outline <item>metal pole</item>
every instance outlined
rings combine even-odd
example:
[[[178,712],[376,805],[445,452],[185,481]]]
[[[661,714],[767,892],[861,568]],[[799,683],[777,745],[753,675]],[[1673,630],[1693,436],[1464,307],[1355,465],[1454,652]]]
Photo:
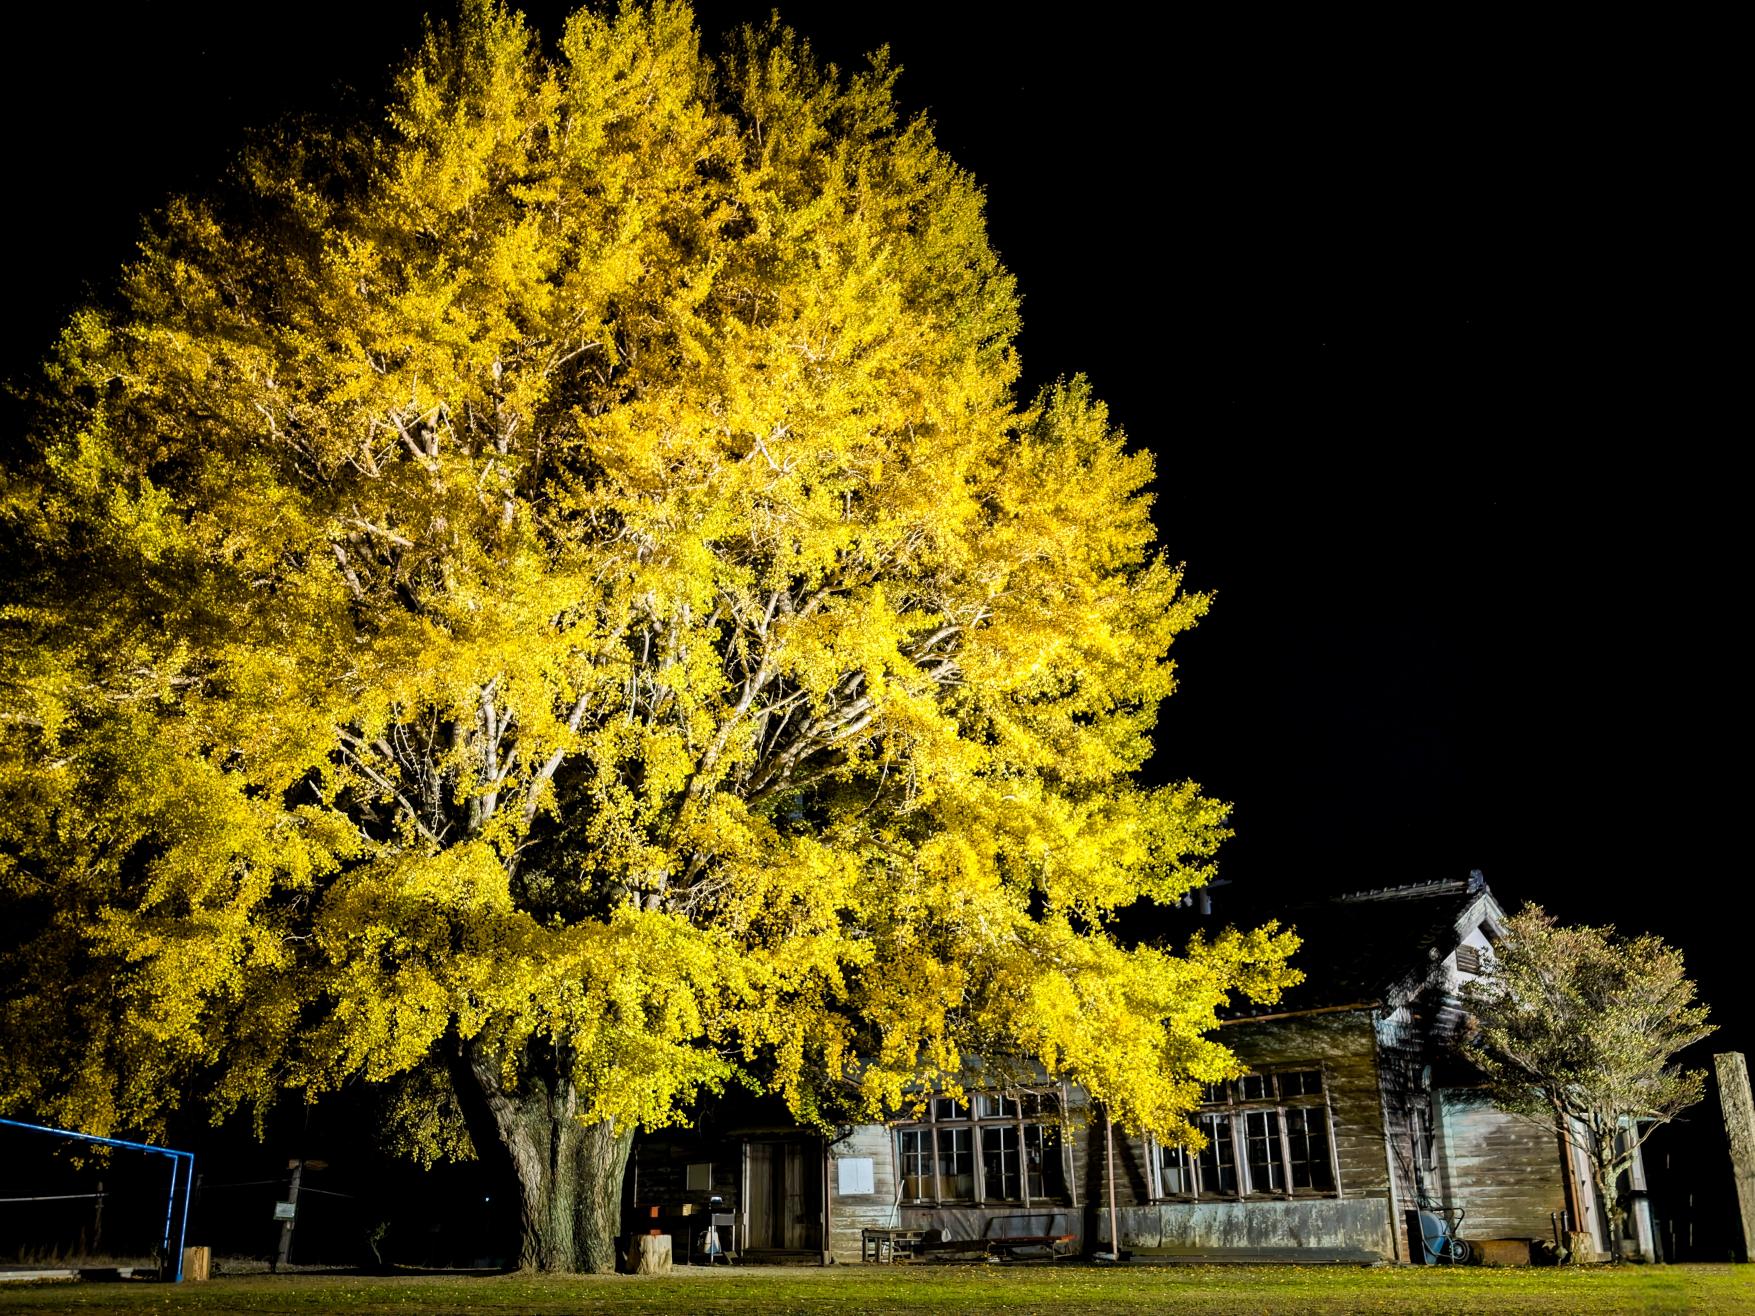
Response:
[[[194,1178],[194,1153],[180,1153],[186,1159],[184,1169],[184,1193],[183,1208],[179,1232],[177,1255],[176,1283],[182,1283],[184,1278],[184,1257],[187,1246],[187,1225]]]
[[[80,1132],[0,1117],[0,1125],[77,1139],[100,1145],[119,1147],[167,1156],[172,1159],[172,1175],[167,1201],[166,1223],[162,1246],[168,1257],[170,1242],[171,1222],[174,1214],[175,1200],[179,1163],[186,1157],[191,1181],[194,1154],[150,1144],[86,1134]],[[181,1282],[183,1274],[180,1246],[176,1257],[175,1276],[177,1282]],[[190,1183],[185,1182],[184,1222],[185,1237]]]
[[[161,1250],[167,1266],[171,1265],[170,1244],[176,1197],[177,1180],[180,1167],[180,1160],[174,1154],[171,1158],[171,1177],[167,1197],[167,1206]]]

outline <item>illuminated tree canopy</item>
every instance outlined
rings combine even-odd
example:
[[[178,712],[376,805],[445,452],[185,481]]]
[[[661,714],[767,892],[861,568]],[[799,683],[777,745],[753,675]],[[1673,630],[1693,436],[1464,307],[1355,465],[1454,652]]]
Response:
[[[0,1100],[95,1132],[155,1126],[189,1092],[223,1112],[358,1079],[402,1085],[407,1136],[428,1156],[466,1146],[445,1110],[475,1111],[521,1174],[527,1264],[603,1268],[631,1130],[672,1121],[700,1092],[747,1080],[783,1094],[797,1112],[896,1110],[912,1088],[1014,1063],[1079,1082],[1129,1126],[1183,1139],[1200,1084],[1237,1069],[1209,1032],[1232,993],[1264,1001],[1290,980],[1286,933],[1231,933],[1175,952],[1118,938],[1116,914],[1137,901],[1173,902],[1208,878],[1227,812],[1191,783],[1150,790],[1132,784],[1173,677],[1168,648],[1208,607],[1152,549],[1149,454],[1131,453],[1081,379],[1017,399],[1015,287],[986,240],[981,192],[893,102],[889,65],[843,76],[779,26],[745,31],[712,60],[680,3],[571,17],[550,56],[515,14],[481,3],[430,35],[399,76],[383,122],[286,129],[255,144],[220,194],[175,202],[154,223],[113,304],[76,315],[50,364],[24,457],[6,474],[0,871],[8,913]]]

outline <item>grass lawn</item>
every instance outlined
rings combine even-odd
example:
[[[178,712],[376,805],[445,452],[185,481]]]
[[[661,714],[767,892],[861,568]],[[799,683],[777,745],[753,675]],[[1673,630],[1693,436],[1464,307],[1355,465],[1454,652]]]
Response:
[[[223,1277],[175,1287],[144,1282],[0,1286],[0,1311],[164,1311],[278,1313],[711,1313],[748,1312],[771,1316],[828,1311],[970,1313],[1166,1312],[1264,1313],[1283,1312],[1686,1312],[1755,1311],[1755,1268],[1693,1265],[1515,1270],[1323,1267],[1155,1266],[1120,1270],[1083,1267],[923,1267],[755,1268],[713,1272],[689,1271],[668,1278],[413,1275],[384,1278],[332,1275]]]

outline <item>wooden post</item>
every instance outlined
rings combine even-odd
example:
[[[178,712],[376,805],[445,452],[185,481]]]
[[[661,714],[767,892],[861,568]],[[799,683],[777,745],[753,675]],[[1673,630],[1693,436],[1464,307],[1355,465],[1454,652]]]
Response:
[[[1077,1160],[1073,1143],[1073,1128],[1070,1122],[1071,1094],[1070,1085],[1063,1079],[1059,1089],[1059,1097],[1061,1117],[1060,1128],[1060,1140],[1062,1152],[1063,1171],[1071,1206],[1076,1209],[1080,1206],[1077,1176]]]
[[[1727,1135],[1740,1212],[1738,1243],[1742,1259],[1747,1261],[1755,1256],[1755,1106],[1744,1054],[1734,1052],[1714,1054],[1714,1061],[1721,1111]]]
[[[295,1223],[295,1218],[283,1220],[274,1269],[277,1272],[288,1263],[291,1239]],[[290,1176],[288,1195],[286,1201],[296,1206],[304,1163],[303,1159],[296,1159],[289,1162]]]
[[[211,1273],[211,1248],[207,1246],[195,1246],[183,1248],[183,1266],[184,1278],[189,1281],[200,1282],[209,1280]]]
[[[1115,1188],[1115,1174],[1113,1156],[1112,1115],[1105,1104],[1105,1127],[1106,1161],[1111,1238],[1111,1251],[1117,1263],[1121,1258]]]

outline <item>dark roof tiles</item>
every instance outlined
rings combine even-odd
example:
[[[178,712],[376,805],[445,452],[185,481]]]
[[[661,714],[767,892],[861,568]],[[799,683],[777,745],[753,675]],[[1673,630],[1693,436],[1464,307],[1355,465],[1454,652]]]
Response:
[[[1277,1004],[1258,1006],[1239,999],[1225,1017],[1247,1017],[1384,1001],[1412,982],[1423,980],[1437,961],[1452,952],[1459,940],[1458,921],[1487,889],[1477,873],[1468,877],[1348,893],[1312,902],[1251,910],[1221,910],[1226,920],[1250,926],[1272,916],[1298,933],[1303,943],[1291,962],[1306,974],[1303,982],[1287,991]]]

